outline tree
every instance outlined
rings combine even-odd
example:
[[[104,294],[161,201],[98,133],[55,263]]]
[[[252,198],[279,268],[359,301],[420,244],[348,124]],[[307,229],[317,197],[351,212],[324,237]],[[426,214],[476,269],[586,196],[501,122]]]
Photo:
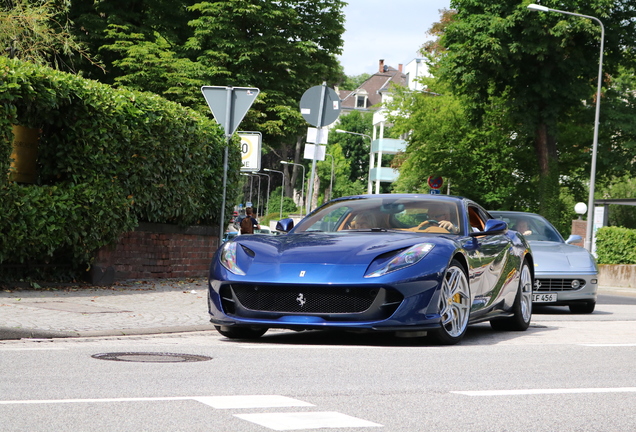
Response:
[[[451,86],[454,93],[468,98],[468,113],[474,125],[480,125],[493,101],[501,103],[500,107],[510,122],[517,125],[518,133],[532,137],[540,179],[538,192],[541,212],[549,218],[559,212],[559,154],[569,148],[560,140],[558,124],[585,105],[592,106],[598,65],[591,53],[599,53],[599,26],[589,20],[552,13],[535,14],[516,0],[452,0],[451,5],[457,12],[454,20],[445,29],[441,42],[447,51],[440,61],[441,75]],[[634,39],[634,21],[630,18],[631,0],[596,0],[584,2],[573,0],[562,2],[547,0],[542,5],[600,17],[607,27],[605,72],[612,75],[621,61],[634,60],[629,51]],[[592,136],[590,127],[589,139],[579,144],[579,151],[588,146]]]
[[[68,18],[69,1],[63,0],[52,0],[36,2],[25,0],[13,0],[4,2],[0,9],[0,46],[11,58],[15,57],[22,60],[63,70],[74,68],[73,56],[80,56],[91,64],[99,67],[83,47],[70,32],[71,23]]]
[[[527,209],[534,206],[525,198],[532,195],[529,191],[533,174],[523,167],[527,159],[525,138],[514,133],[514,126],[509,123],[496,104],[485,109],[481,128],[475,128],[467,118],[467,104],[465,98],[453,96],[448,87],[434,79],[424,79],[430,93],[415,93],[404,90],[396,90],[394,101],[388,105],[389,111],[395,113],[390,119],[396,132],[408,134],[406,150],[394,160],[394,167],[399,169],[400,175],[393,187],[395,192],[428,193],[427,177],[432,176],[442,176],[445,181],[444,190],[449,186],[451,194],[469,197],[492,209]]]
[[[363,136],[350,134],[332,132],[329,136],[329,145],[339,143],[344,157],[349,163],[348,181],[352,183],[359,181],[366,183],[369,173],[369,162],[370,142],[369,138]],[[372,121],[373,113],[354,110],[346,115],[341,115],[337,127],[339,129],[360,134],[371,135],[372,131]]]
[[[100,76],[93,70],[85,70],[90,76],[105,82],[157,93],[167,98],[210,114],[199,91],[202,85],[257,87],[262,91],[240,126],[244,130],[262,131],[265,150],[268,154],[264,161],[291,160],[299,162],[307,124],[299,113],[298,102],[304,91],[323,82],[334,83],[341,81],[343,74],[336,57],[341,51],[344,28],[343,0],[283,0],[272,2],[253,0],[196,1],[190,0],[139,0],[132,1],[113,0],[106,2],[74,2],[72,13],[78,36],[96,52],[107,66],[107,75]],[[297,177],[286,176],[288,191]]]

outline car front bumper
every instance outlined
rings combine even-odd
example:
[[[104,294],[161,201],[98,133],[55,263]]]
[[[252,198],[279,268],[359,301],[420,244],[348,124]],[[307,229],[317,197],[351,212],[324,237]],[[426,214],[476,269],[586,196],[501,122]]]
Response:
[[[556,294],[556,301],[548,302],[535,300],[535,304],[554,305],[565,305],[573,303],[586,302],[595,302],[597,298],[598,288],[598,273],[593,273],[536,272],[535,277],[535,285],[533,290],[533,294]],[[547,299],[550,296],[542,296]]]

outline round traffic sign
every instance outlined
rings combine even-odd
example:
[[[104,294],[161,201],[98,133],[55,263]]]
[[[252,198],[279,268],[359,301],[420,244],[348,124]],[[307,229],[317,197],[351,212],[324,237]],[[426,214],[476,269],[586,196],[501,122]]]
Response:
[[[443,183],[443,178],[440,176],[435,177],[433,176],[429,176],[428,179],[428,184],[430,188],[435,189],[439,189],[442,187]]]
[[[300,110],[303,117],[307,122],[316,127],[321,127],[329,125],[337,120],[341,111],[340,100],[336,92],[332,89],[323,85],[312,87],[305,91],[300,101]],[[319,115],[322,104],[322,115]]]

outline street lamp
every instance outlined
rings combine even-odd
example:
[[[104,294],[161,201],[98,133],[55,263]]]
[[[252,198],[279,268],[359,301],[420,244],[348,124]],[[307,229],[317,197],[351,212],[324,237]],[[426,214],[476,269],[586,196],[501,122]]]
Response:
[[[575,13],[554,9],[535,4],[530,4],[527,8],[534,11],[547,12],[553,12],[580,17],[590,19],[597,22],[601,28],[601,34],[600,53],[597,83],[596,106],[594,129],[593,146],[588,202],[587,215],[587,225],[585,243],[585,247],[588,251],[592,252],[592,246],[594,203],[595,182],[596,170],[598,139],[598,133],[600,118],[600,108],[601,92],[604,43],[604,34],[605,32],[603,23],[596,17]]]
[[[280,203],[280,209],[279,220],[282,219],[283,199],[284,195],[284,191],[285,175],[283,171],[274,170],[265,168],[262,170],[269,172],[275,172],[281,174],[282,174],[281,198]]]
[[[304,206],[305,201],[304,194],[305,171],[305,167],[301,164],[299,164],[291,162],[284,161],[280,161],[281,164],[289,165],[293,165],[300,166],[303,170],[302,186],[301,195],[301,203],[302,201],[301,210],[301,216],[304,216],[303,215],[302,211]]]
[[[333,199],[332,198],[333,193],[332,189],[333,187],[334,167],[334,156],[330,154],[327,153],[324,155],[329,156],[330,156],[332,160],[331,167],[330,185],[329,192],[329,200]]]
[[[372,140],[371,136],[366,134],[347,131],[339,129],[336,129],[335,132],[339,133],[343,133],[360,136],[368,138],[370,142],[369,157],[369,167],[368,188],[367,193],[370,194],[372,193],[372,186],[371,171],[373,167],[373,163],[374,163],[373,159],[372,144],[371,146]]]
[[[255,213],[257,218],[258,216],[258,212],[260,209],[260,195],[261,177],[256,174],[252,173],[253,174],[249,174],[253,177],[257,177],[258,179],[257,199],[257,204],[256,209],[257,209]]]
[[[266,215],[269,214],[269,204],[270,184],[270,175],[268,174],[262,173],[258,173],[257,171],[256,175],[263,176],[268,176],[267,191],[266,197],[267,195],[266,210]]]
[[[249,174],[241,173],[240,175],[244,176],[248,176],[250,179],[250,187],[249,198],[249,202],[252,202],[252,179],[255,177],[259,178],[258,179],[259,181],[258,185],[257,200],[257,212],[260,205],[260,177],[256,177],[258,176],[256,174],[250,173]],[[256,216],[258,217],[258,215],[256,212]]]

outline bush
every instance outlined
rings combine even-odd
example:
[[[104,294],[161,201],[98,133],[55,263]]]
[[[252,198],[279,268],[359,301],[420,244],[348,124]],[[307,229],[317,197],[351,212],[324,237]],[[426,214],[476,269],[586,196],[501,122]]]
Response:
[[[636,234],[636,230],[619,227],[602,227],[596,233],[596,248],[597,260],[599,264],[636,264]]]
[[[68,254],[70,259],[77,263],[89,263],[94,251],[104,245],[116,241],[121,233],[132,230],[136,224],[136,219],[130,215],[131,201],[116,187],[108,187],[104,181],[96,181],[90,185],[83,184],[56,186],[22,186],[12,183],[0,189],[0,200],[2,204],[3,217],[0,221],[0,231],[4,241],[0,243],[0,262],[23,262],[28,261],[45,262],[57,252]]]
[[[1,230],[0,263],[43,259],[64,252],[88,265],[90,254],[102,245],[110,243],[142,221],[183,225],[202,224],[218,224],[222,197],[223,153],[226,141],[222,130],[215,122],[189,109],[151,94],[118,89],[45,67],[0,57],[0,211],[3,215]],[[8,181],[13,124],[41,129],[38,162],[39,179],[35,185],[18,185]],[[239,146],[230,146],[228,190],[237,184],[240,164]],[[227,203],[226,216],[231,217],[232,203]]]

